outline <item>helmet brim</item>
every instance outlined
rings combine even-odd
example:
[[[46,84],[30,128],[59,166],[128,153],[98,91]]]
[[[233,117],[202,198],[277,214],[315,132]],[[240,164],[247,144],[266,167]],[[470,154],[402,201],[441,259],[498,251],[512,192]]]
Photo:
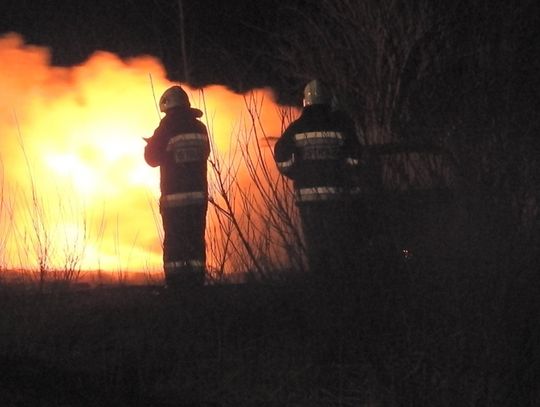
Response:
[[[199,109],[195,108],[190,108],[191,113],[197,118],[199,118],[203,116],[203,112]]]

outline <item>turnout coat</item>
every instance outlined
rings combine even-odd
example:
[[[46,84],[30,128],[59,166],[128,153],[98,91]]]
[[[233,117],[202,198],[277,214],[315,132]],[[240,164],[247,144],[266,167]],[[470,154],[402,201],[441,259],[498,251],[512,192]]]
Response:
[[[292,180],[295,193],[295,201],[300,211],[303,233],[306,241],[307,255],[310,269],[323,273],[330,271],[343,271],[352,267],[358,230],[358,207],[356,197],[360,191],[356,182],[358,177],[360,146],[351,120],[345,115],[331,110],[330,106],[321,104],[305,106],[300,117],[289,125],[274,147],[274,156],[279,172]]]

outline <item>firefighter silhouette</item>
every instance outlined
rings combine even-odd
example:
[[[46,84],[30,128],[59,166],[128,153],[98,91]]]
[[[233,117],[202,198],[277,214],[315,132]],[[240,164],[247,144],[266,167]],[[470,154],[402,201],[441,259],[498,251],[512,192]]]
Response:
[[[206,215],[208,202],[207,161],[210,150],[207,128],[199,119],[202,115],[201,111],[191,107],[187,93],[179,86],[173,86],[165,91],[159,101],[160,110],[165,113],[154,133],[147,141],[144,153],[145,160],[152,167],[160,166],[160,186],[161,190],[160,209],[164,231],[163,256],[166,285],[174,287],[204,284],[206,259],[205,248],[205,237]]]
[[[351,119],[343,113],[331,110],[330,96],[319,80],[313,80],[307,84],[304,90],[304,106],[299,118],[290,124],[277,142],[274,148],[274,156],[279,172],[292,180],[295,194],[295,203],[299,210],[306,249],[308,264],[311,271],[323,275],[354,271],[357,266],[360,225],[358,206],[359,189],[356,183],[360,161],[360,145]]]

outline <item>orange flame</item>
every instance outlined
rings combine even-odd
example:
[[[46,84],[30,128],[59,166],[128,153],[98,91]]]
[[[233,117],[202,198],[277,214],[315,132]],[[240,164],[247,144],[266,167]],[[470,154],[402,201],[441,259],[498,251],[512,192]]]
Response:
[[[3,192],[0,207],[0,268],[66,267],[72,265],[88,270],[132,271],[161,270],[160,218],[155,206],[159,195],[159,171],[147,166],[143,159],[144,138],[151,135],[160,118],[154,101],[171,84],[158,60],[147,56],[124,60],[108,52],[97,52],[81,65],[68,68],[51,66],[49,49],[28,45],[16,33],[0,37],[0,127],[0,188]],[[239,125],[245,108],[245,98],[218,85],[200,90],[185,88],[191,96],[192,104],[207,113],[203,118],[211,131],[215,150],[223,154],[230,146],[230,136]],[[268,134],[277,135],[281,128],[278,110],[267,90],[256,90],[258,94],[265,95],[265,129]]]

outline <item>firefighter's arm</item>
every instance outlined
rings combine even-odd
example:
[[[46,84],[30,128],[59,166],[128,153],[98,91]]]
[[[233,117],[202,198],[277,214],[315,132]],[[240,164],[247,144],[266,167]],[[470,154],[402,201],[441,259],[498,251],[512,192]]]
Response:
[[[291,179],[294,175],[294,171],[296,164],[297,155],[295,153],[295,147],[290,133],[286,131],[282,136],[276,143],[274,149],[274,158],[278,169],[281,174]]]
[[[165,151],[166,144],[162,129],[161,130],[159,126],[154,133],[152,137],[145,139],[147,143],[144,150],[144,158],[148,165],[152,167],[156,167],[161,165],[163,155]]]

